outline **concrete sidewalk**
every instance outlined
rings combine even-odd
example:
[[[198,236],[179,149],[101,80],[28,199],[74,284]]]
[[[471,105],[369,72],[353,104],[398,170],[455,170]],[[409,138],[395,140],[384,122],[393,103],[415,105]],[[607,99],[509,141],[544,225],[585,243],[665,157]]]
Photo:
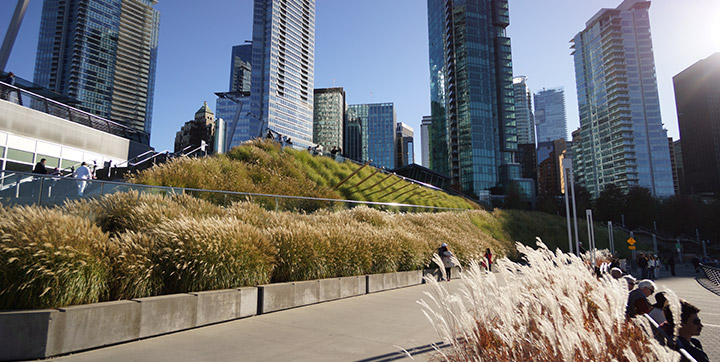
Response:
[[[52,361],[129,361],[358,361],[375,362],[396,360],[405,358],[399,347],[406,349],[413,354],[416,361],[426,361],[434,351],[431,345],[441,343],[435,331],[416,302],[426,296],[422,292],[430,290],[430,285],[422,285],[377,293],[262,315],[147,339],[50,359]],[[460,283],[449,282],[451,289],[456,288]]]
[[[430,290],[430,286],[422,285],[377,293],[262,315],[171,334],[51,359],[53,361],[181,361],[352,361],[375,362],[400,360],[406,357],[399,348],[408,350],[416,361],[427,361],[434,352],[432,344],[441,345],[438,336],[416,302],[427,297],[422,293]],[[661,278],[657,280],[658,290],[671,289],[701,309],[700,316],[705,327],[700,338],[711,361],[720,361],[720,296],[710,292],[699,284],[691,267],[678,267],[678,276],[670,277],[669,272],[661,271]],[[460,283],[454,282],[444,284],[455,291]]]

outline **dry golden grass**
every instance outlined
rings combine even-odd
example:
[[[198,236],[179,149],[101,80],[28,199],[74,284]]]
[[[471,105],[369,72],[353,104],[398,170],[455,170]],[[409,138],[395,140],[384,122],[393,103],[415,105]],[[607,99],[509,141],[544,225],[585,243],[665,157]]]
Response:
[[[493,268],[494,273],[489,273],[476,262],[470,263],[461,277],[459,291],[452,293],[432,278],[426,279],[434,288],[422,302],[426,315],[442,339],[451,346],[438,352],[435,360],[442,361],[608,361],[678,361],[677,353],[659,344],[648,331],[649,325],[642,315],[628,322],[625,317],[625,305],[627,297],[627,286],[624,280],[616,280],[606,275],[598,280],[584,261],[572,255],[551,251],[539,241],[537,250],[517,244],[518,251],[524,255],[525,264],[518,264],[501,258]],[[678,298],[671,298],[675,304]]]
[[[54,210],[38,207],[15,207],[11,209],[0,209],[0,310],[5,309],[43,308],[97,302],[107,297],[108,270],[102,255],[108,236],[89,220],[79,217],[65,214],[60,210]]]

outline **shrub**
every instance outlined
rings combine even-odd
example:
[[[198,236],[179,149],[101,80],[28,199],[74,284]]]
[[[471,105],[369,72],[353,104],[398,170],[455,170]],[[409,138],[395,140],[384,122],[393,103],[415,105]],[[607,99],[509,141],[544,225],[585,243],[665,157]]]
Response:
[[[15,207],[0,210],[0,309],[44,308],[96,302],[103,300],[107,297],[108,269],[105,261],[99,258],[107,243],[108,236],[89,220],[65,214],[60,210],[47,209],[39,207]]]
[[[488,273],[476,263],[472,264],[461,277],[460,291],[454,295],[431,277],[426,280],[434,287],[428,301],[421,302],[429,319],[438,333],[451,347],[440,351],[440,358],[447,361],[574,361],[582,360],[597,361],[677,361],[677,353],[662,346],[648,332],[649,326],[642,316],[629,322],[624,318],[627,289],[624,280],[616,280],[606,276],[598,280],[580,258],[559,252],[553,253],[539,241],[537,251],[518,243],[517,248],[526,258],[526,265],[515,264],[506,259],[498,260],[494,269],[498,273]]]

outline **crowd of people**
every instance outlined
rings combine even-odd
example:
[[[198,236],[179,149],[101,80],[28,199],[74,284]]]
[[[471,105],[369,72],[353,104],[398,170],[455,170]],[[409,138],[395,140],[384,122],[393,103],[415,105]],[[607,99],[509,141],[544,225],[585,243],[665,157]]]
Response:
[[[610,275],[616,279],[624,279],[627,283],[629,292],[626,307],[626,316],[628,320],[634,317],[644,315],[654,322],[655,336],[661,343],[679,351],[683,350],[698,362],[709,362],[709,358],[703,349],[701,342],[695,337],[700,335],[703,326],[698,314],[701,310],[685,300],[680,300],[681,313],[679,321],[675,321],[665,292],[656,292],[656,285],[650,278],[637,281],[629,274],[625,275],[619,267],[615,266],[610,269]],[[645,267],[644,276],[651,276],[649,263]],[[655,303],[651,304],[649,298],[654,295]],[[691,361],[683,355],[681,361]],[[681,323],[677,329],[676,322]],[[639,265],[642,271],[643,265]],[[654,259],[648,258],[648,261]]]

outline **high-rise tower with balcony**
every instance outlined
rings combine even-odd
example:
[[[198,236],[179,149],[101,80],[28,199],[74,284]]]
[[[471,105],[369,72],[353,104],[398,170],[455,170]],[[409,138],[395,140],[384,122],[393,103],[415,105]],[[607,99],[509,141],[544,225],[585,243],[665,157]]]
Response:
[[[504,31],[509,24],[508,0],[428,0],[429,58],[431,85],[431,124],[430,163],[433,170],[450,176],[452,186],[467,194],[476,196],[487,195],[487,190],[494,187],[507,185],[508,181],[520,178],[520,166],[515,161],[514,155],[517,150],[517,136],[514,111],[513,80],[510,40]]]
[[[586,23],[586,27],[572,39],[580,119],[579,143],[575,143],[573,150],[576,156],[573,163],[578,181],[596,198],[606,185],[614,184],[625,190],[634,186],[647,187],[654,196],[663,197],[674,194],[671,164],[666,131],[662,126],[648,12],[650,1],[638,0],[625,0],[616,9],[602,9]]]
[[[517,133],[517,144],[535,144],[535,135],[534,116],[532,110],[532,95],[528,85],[526,76],[518,76],[513,78],[515,113]]]
[[[91,113],[148,133],[151,129],[154,87],[157,57],[159,26],[159,13],[155,8],[157,0],[44,0],[35,67],[34,82],[58,93],[77,99],[80,103],[78,107]]]
[[[252,122],[260,122],[261,134],[269,129],[292,139],[293,143],[304,147],[312,144],[313,138],[314,43],[315,39],[315,0],[254,0],[252,65],[252,83],[251,100]]]

